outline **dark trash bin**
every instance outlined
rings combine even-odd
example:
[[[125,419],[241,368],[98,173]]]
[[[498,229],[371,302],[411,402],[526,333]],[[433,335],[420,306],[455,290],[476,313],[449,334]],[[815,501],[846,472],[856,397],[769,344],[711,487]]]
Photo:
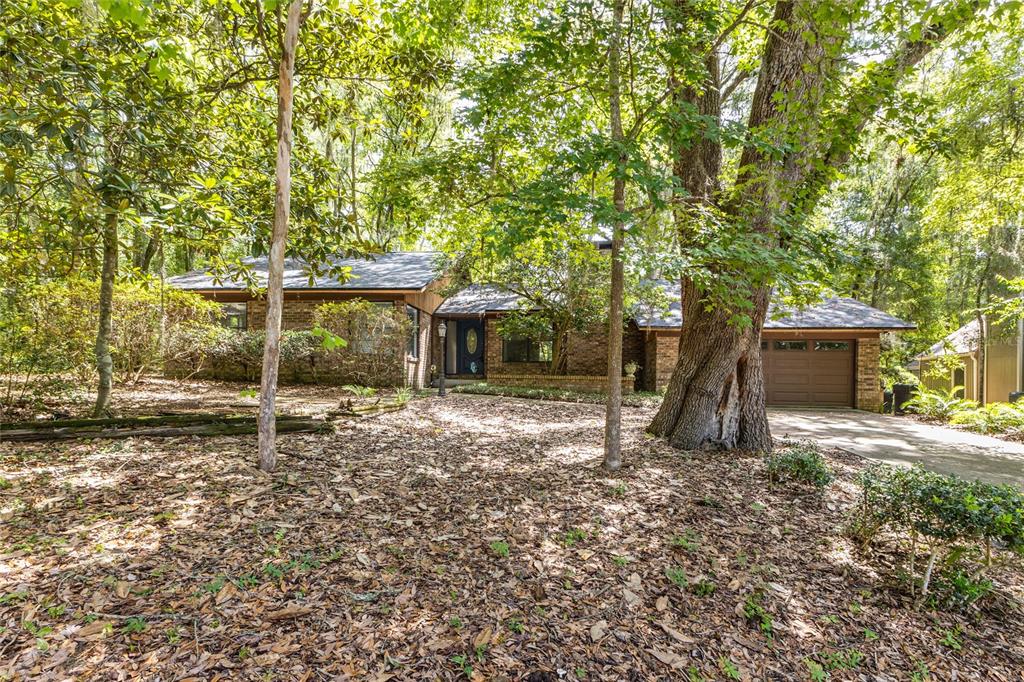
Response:
[[[883,391],[883,405],[882,410],[883,414],[891,414],[893,410],[893,391],[887,389]]]
[[[1017,391],[1009,393],[1009,402],[1014,403],[1020,401],[1024,402],[1024,391]]]
[[[912,397],[915,390],[915,386],[910,384],[898,384],[893,385],[893,393],[894,413],[898,415],[905,414],[904,406]]]

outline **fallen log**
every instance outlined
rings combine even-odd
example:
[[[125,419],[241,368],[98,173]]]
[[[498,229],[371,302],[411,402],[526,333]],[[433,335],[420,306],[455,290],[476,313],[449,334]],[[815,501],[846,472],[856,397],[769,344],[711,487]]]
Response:
[[[191,422],[183,418],[191,415],[175,415],[176,419],[161,424],[160,418],[136,418],[135,422],[125,425],[123,420],[116,424],[104,423],[112,420],[97,419],[94,424],[86,424],[89,420],[71,420],[75,425],[65,425],[60,422],[49,422],[49,428],[23,428],[11,429],[0,425],[0,441],[21,442],[78,439],[114,439],[136,437],[164,437],[238,435],[257,433],[256,416],[194,415]],[[324,421],[307,417],[279,416],[277,422],[277,433],[323,432],[332,430],[331,425]]]
[[[36,420],[4,423],[0,423],[0,432],[11,430],[34,429],[46,429],[76,427],[104,427],[161,425],[211,423],[250,418],[246,415],[235,413],[167,413],[163,414],[128,417],[96,418],[81,418],[57,420]]]

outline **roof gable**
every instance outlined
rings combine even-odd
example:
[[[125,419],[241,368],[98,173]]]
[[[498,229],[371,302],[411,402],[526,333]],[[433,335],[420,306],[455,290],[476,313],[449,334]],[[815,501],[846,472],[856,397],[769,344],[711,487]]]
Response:
[[[369,259],[353,258],[338,258],[331,262],[332,266],[351,268],[349,277],[342,280],[329,275],[319,275],[310,283],[310,271],[307,262],[300,259],[285,259],[284,290],[330,289],[353,290],[421,290],[439,277],[441,273],[439,266],[440,254],[436,252],[386,252]],[[167,279],[169,285],[188,290],[243,290],[247,288],[244,281],[225,279],[218,284],[211,273],[205,270],[197,270]],[[265,287],[267,282],[268,258],[245,258],[244,263],[251,269],[260,287]]]
[[[970,353],[976,349],[979,339],[979,325],[975,318],[948,335],[915,357],[924,358],[954,354]]]
[[[435,315],[482,315],[488,312],[501,312],[515,310],[519,308],[521,297],[496,285],[470,285],[447,299],[435,310]]]

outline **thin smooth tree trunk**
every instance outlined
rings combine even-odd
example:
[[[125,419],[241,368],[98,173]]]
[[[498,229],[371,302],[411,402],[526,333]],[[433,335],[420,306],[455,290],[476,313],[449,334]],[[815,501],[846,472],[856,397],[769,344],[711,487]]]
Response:
[[[115,206],[107,206],[102,236],[102,246],[103,254],[99,298],[99,319],[95,347],[95,355],[99,379],[96,402],[93,411],[94,418],[105,416],[109,408],[113,379],[113,361],[110,347],[112,326],[113,293],[118,261],[118,231],[119,215]]]
[[[354,122],[351,127],[351,136],[349,152],[350,176],[350,189],[351,221],[352,225],[358,230],[358,211],[357,188],[356,149],[356,143],[357,127]]]
[[[620,39],[624,10],[624,0],[615,0],[613,8],[613,23],[609,46],[608,66],[609,72],[609,105],[612,143],[620,148],[614,176],[613,199],[616,215],[613,228],[611,262],[611,278],[608,327],[608,359],[607,363],[608,379],[603,464],[605,469],[616,472],[621,466],[621,432],[623,316],[624,271],[621,252],[623,245],[623,218],[625,211],[625,187],[626,157],[621,116],[620,58]]]
[[[982,405],[986,405],[987,349],[988,336],[986,326],[986,319],[983,309],[986,297],[987,282],[991,265],[991,255],[986,255],[985,265],[980,277],[976,293],[976,320],[978,324],[977,375],[977,383],[976,394],[977,402]]]
[[[280,354],[280,338],[283,301],[283,270],[290,209],[290,191],[291,187],[290,164],[293,139],[292,122],[293,84],[295,53],[302,16],[303,0],[292,0],[288,8],[279,67],[275,209],[268,268],[266,335],[261,380],[258,438],[259,468],[270,473],[276,468],[276,423],[275,406]]]

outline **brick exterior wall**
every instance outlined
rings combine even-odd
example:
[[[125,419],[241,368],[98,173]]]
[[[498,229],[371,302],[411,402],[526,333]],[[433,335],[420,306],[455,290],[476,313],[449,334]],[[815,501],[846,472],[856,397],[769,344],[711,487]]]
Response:
[[[484,371],[486,375],[535,375],[549,373],[549,362],[517,362],[505,363],[502,358],[502,340],[497,331],[498,317],[488,317],[485,321]]]
[[[577,376],[607,376],[607,330],[601,329],[588,333],[570,333],[567,346],[567,374]],[[485,322],[485,371],[489,378],[491,374],[506,375],[528,375],[547,374],[550,366],[545,362],[530,362],[508,363],[502,361],[502,339],[497,331],[497,317],[488,317]],[[644,363],[644,343],[643,334],[631,323],[623,334],[623,365],[633,362],[642,367]]]
[[[312,327],[313,315],[315,308],[329,301],[325,299],[312,299],[292,300],[286,299],[283,304],[282,317],[282,330],[307,330]],[[261,330],[265,328],[266,320],[266,301],[262,299],[252,299],[247,302],[247,329],[252,330]]]
[[[428,386],[430,382],[430,369],[432,362],[432,344],[432,338],[437,338],[431,336],[432,326],[432,316],[421,310],[420,315],[419,340],[419,352],[417,357],[406,356],[406,385],[419,389]]]
[[[281,361],[279,381],[283,384],[314,383],[337,385],[360,383],[377,387],[410,386],[414,388],[421,388],[429,384],[432,348],[431,337],[432,318],[426,311],[420,311],[420,352],[417,358],[405,356],[404,365],[382,376],[357,379],[332,367],[326,359],[301,363]],[[169,376],[193,376],[226,380],[247,381],[258,381],[262,368],[235,362],[203,367],[198,373],[191,367],[169,366],[164,369]],[[282,314],[282,330],[310,330],[313,324],[313,315],[316,308],[329,301],[344,300],[337,297],[318,299],[297,299],[285,297]],[[246,328],[250,331],[263,331],[266,323],[266,301],[262,299],[249,299],[247,303]],[[405,306],[405,299],[399,299],[394,302]]]
[[[665,388],[675,367],[678,357],[679,336],[650,333],[644,344],[644,354],[642,375],[644,391],[659,391]]]
[[[883,400],[880,378],[880,338],[875,338],[861,338],[857,340],[856,351],[855,404],[858,409],[878,412]]]

